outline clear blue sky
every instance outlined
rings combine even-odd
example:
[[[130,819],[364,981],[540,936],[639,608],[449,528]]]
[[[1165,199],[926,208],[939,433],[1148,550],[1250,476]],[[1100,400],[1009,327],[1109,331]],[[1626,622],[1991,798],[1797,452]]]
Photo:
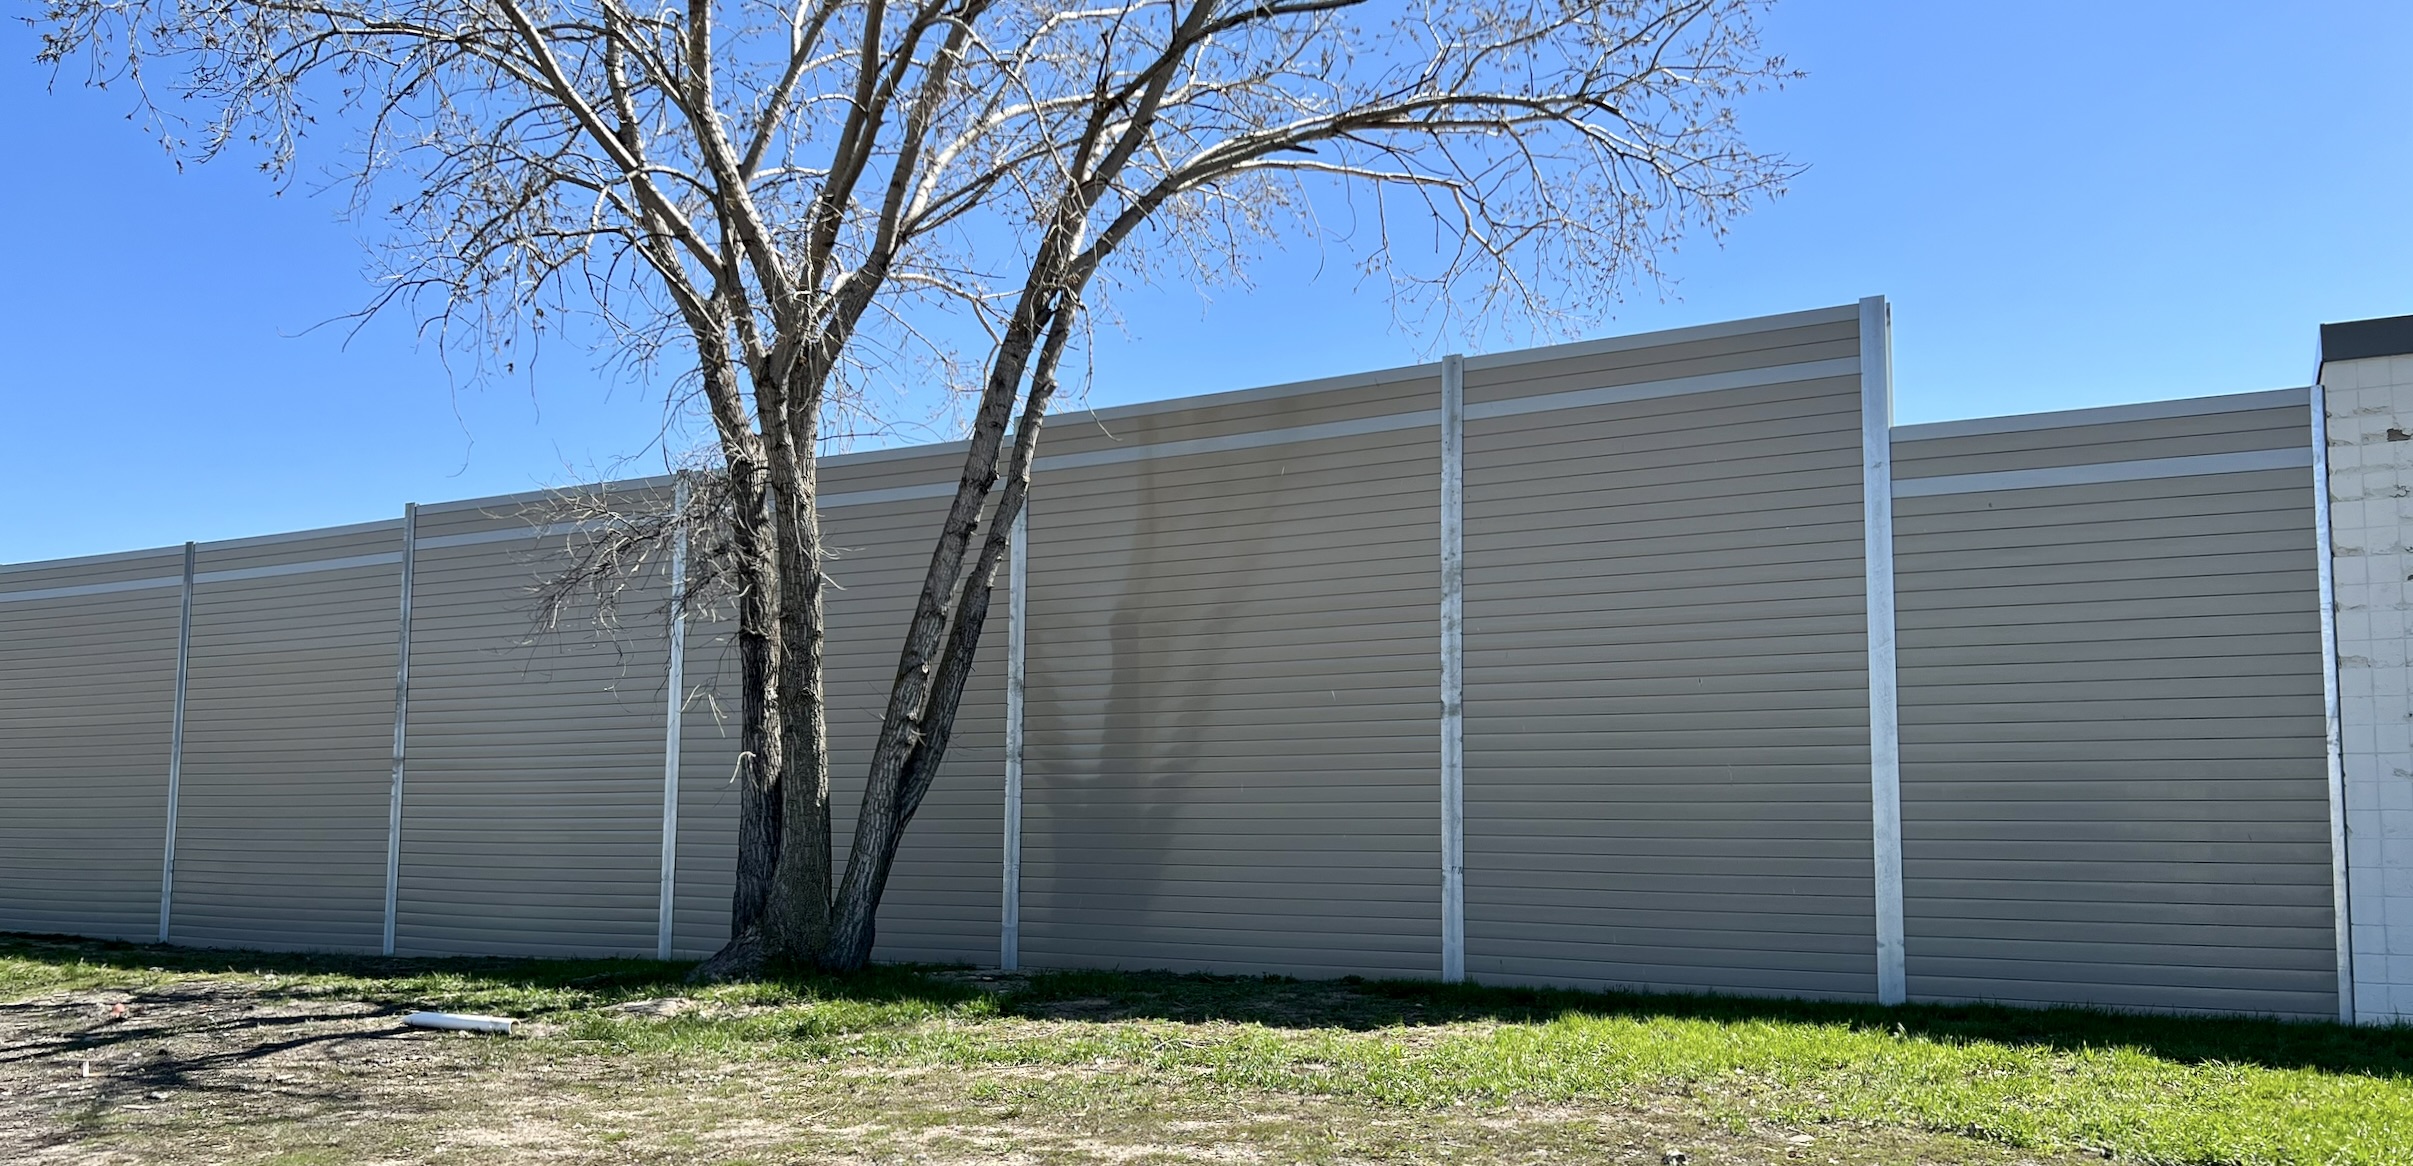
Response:
[[[1769,41],[1812,76],[1748,110],[1754,141],[1811,165],[1789,197],[1757,211],[1723,243],[1686,247],[1671,298],[1638,297],[1594,331],[1608,335],[1890,295],[1895,305],[1899,420],[1906,422],[2268,388],[2308,381],[2318,322],[2413,313],[2413,5],[2397,0],[2308,4],[1788,0],[1769,18]],[[516,383],[464,391],[399,318],[345,341],[343,328],[307,329],[364,302],[361,235],[332,199],[282,195],[237,158],[180,173],[130,122],[123,96],[49,87],[30,32],[12,20],[0,34],[0,148],[15,177],[0,185],[0,221],[12,222],[0,306],[0,563],[372,520],[404,504],[507,492],[589,476],[634,454],[641,473],[662,411],[638,389],[610,389],[583,354],[556,350]],[[1182,289],[1124,302],[1131,337],[1104,346],[1090,400],[1105,405],[1414,362],[1434,354],[1428,340],[1393,330],[1386,308],[1304,247],[1261,268],[1254,292],[1205,299]]]

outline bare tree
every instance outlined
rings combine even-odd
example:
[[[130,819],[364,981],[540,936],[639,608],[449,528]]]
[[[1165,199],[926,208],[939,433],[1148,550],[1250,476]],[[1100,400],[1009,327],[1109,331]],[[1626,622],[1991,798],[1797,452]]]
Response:
[[[170,144],[205,158],[242,144],[286,174],[320,116],[356,134],[330,158],[364,214],[393,224],[380,307],[405,302],[458,337],[503,344],[551,307],[585,312],[613,350],[681,368],[715,428],[726,575],[737,607],[744,790],[732,942],[709,966],[739,973],[768,960],[862,966],[898,842],[939,769],[1067,351],[1116,286],[1152,279],[1214,281],[1244,272],[1254,248],[1315,230],[1343,208],[1364,225],[1367,263],[1403,307],[1478,320],[1586,318],[1691,230],[1712,230],[1785,179],[1788,166],[1745,145],[1732,116],[1735,99],[1784,75],[1757,44],[1755,0],[693,0],[46,0],[44,60],[83,64],[93,82],[134,81]],[[847,866],[833,873],[823,666],[825,583],[815,472],[831,422],[910,351],[961,370],[969,420],[961,482],[939,528],[878,731]],[[1410,228],[1439,244],[1401,244]]]

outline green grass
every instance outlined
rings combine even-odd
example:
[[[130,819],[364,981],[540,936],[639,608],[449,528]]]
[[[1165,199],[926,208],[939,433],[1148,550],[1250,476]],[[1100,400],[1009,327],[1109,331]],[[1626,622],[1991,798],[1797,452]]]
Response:
[[[1937,1006],[1899,1008],[1705,997],[1616,995],[1394,982],[1342,982],[1090,972],[1038,974],[995,992],[938,969],[884,968],[847,978],[810,977],[692,990],[680,981],[685,967],[640,961],[383,960],[241,954],[0,937],[0,999],[77,988],[140,988],[194,977],[236,979],[264,991],[504,1013],[546,1021],[550,1035],[512,1045],[517,1056],[617,1056],[650,1064],[761,1061],[985,1071],[1043,1068],[1113,1073],[1207,1094],[1262,1092],[1341,1101],[1389,1112],[1544,1102],[1679,1105],[1712,1121],[1809,1127],[1832,1122],[1942,1131],[2040,1150],[2107,1149],[2120,1159],[2189,1164],[2391,1166],[2413,1161],[2413,1031],[2257,1020]],[[693,996],[699,1007],[675,1017],[629,1015],[610,1005],[671,995]],[[981,1088],[1002,1094],[1048,1088],[1052,1074],[1000,1073]]]

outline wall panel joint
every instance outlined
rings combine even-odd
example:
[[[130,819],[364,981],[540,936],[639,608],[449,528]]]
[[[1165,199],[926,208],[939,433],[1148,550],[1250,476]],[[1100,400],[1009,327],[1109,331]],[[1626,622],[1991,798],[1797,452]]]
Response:
[[[656,958],[667,961],[673,956],[680,772],[683,746],[683,713],[686,699],[685,664],[689,481],[682,473],[674,487],[670,581],[666,713],[657,942]]]
[[[189,674],[196,545],[188,540],[183,549],[179,627],[174,681],[166,796],[163,854],[157,940],[161,943],[169,942],[170,935],[181,777]]]
[[[2309,434],[2312,446],[2316,563],[2321,643],[2329,829],[2331,846],[2333,919],[2336,945],[2338,1016],[2342,1024],[2357,1022],[2348,871],[2348,846],[2337,611],[2328,446],[2327,397],[2325,387],[2316,379],[2309,396]]]
[[[413,578],[416,543],[416,504],[407,504],[403,514],[400,571],[394,726],[391,757],[388,831],[381,946],[381,954],[392,955],[396,949],[399,866],[403,810],[412,619]]]

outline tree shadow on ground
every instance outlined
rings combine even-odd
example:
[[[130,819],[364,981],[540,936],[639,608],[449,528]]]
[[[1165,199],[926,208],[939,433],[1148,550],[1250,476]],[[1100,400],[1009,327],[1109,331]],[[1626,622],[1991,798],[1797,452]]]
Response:
[[[334,990],[347,998],[402,1009],[457,1009],[485,1002],[521,1018],[695,992],[687,978],[694,962],[623,958],[543,958],[494,956],[392,957],[306,952],[268,952],[131,943],[66,936],[0,933],[0,960],[23,959],[60,968],[58,992],[85,988],[71,969],[78,965],[121,972],[262,978],[243,989],[255,998],[327,997],[331,990],[321,976],[351,979]],[[764,1003],[845,1000],[869,1003],[919,1002],[952,1006],[994,994],[925,965],[885,965],[836,977],[806,972],[770,977],[747,985]],[[0,1012],[28,1005],[0,1003]],[[31,990],[37,997],[46,991],[38,981]]]
[[[2413,1026],[2349,1026],[2317,1021],[2130,1013],[2083,1008],[2038,1009],[1980,1004],[1918,1004],[1899,1006],[1709,995],[1616,993],[1383,980],[1322,980],[1152,972],[1054,971],[1019,975],[891,964],[844,976],[801,974],[751,985],[764,1002],[920,1003],[947,1010],[988,996],[1006,1016],[1062,1021],[1146,1020],[1249,1023],[1284,1029],[1380,1030],[1471,1023],[1536,1024],[1567,1018],[1696,1021],[1724,1025],[1786,1024],[1893,1033],[1941,1042],[2074,1051],[2124,1049],[2180,1063],[2223,1063],[2413,1080]],[[174,973],[359,977],[348,996],[385,1006],[431,1006],[431,979],[472,996],[509,1000],[523,1017],[688,993],[688,963],[631,959],[401,958],[183,948],[44,936],[0,936],[0,957]],[[325,989],[297,981],[296,995],[325,996]],[[288,989],[262,985],[247,990],[272,994]]]
[[[1716,1024],[1798,1024],[1892,1033],[1955,1044],[1984,1043],[2068,1051],[2126,1049],[2180,1063],[2222,1063],[2413,1079],[2413,1026],[2361,1026],[2288,1019],[2135,1013],[2073,1007],[2037,1008],[1982,1004],[1915,1004],[1900,1006],[1697,994],[1601,992],[1386,980],[1314,980],[1143,972],[1064,971],[1038,974],[1006,999],[1009,1011],[1036,1018],[1109,1020],[1126,1018],[1253,1023],[1280,1028],[1334,1028],[1358,1031],[1477,1022],[1531,1024],[1567,1018],[1698,1021]]]

